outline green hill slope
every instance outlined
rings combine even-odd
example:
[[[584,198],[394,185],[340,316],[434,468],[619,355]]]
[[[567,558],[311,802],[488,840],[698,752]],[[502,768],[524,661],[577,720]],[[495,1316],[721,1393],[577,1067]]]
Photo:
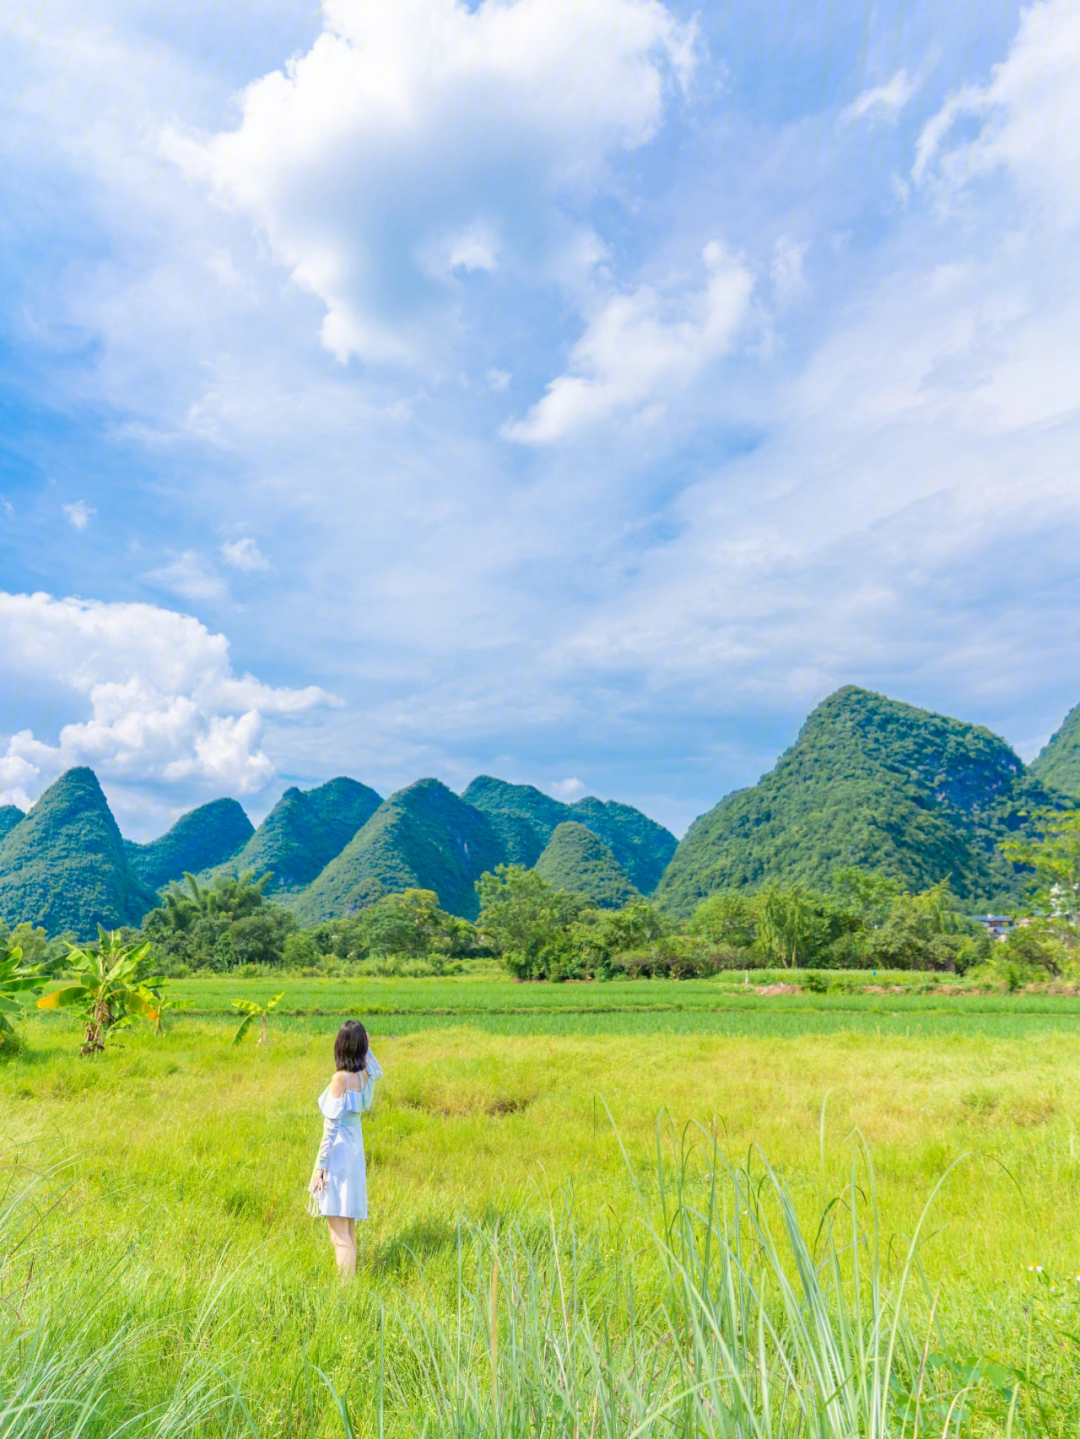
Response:
[[[196,873],[228,861],[239,852],[255,832],[248,815],[236,800],[222,797],[181,816],[167,833],[144,845],[125,840],[125,849],[130,867],[151,889],[160,890],[172,881],[181,879],[185,872]]]
[[[556,827],[568,818],[568,807],[530,785],[513,784],[485,775],[473,780],[461,795],[462,800],[486,815],[505,848],[506,862],[533,868]]]
[[[25,920],[44,927],[51,936],[70,930],[83,939],[95,938],[98,923],[110,930],[124,924],[139,925],[144,914],[157,903],[157,896],[129,867],[122,838],[94,773],[82,766],[64,773],[40,798],[0,845],[0,916],[11,926]]]
[[[0,806],[0,845],[14,827],[24,819],[24,812],[14,805]]]
[[[487,817],[434,779],[423,779],[388,798],[345,848],[298,899],[293,910],[302,924],[313,924],[350,913],[386,894],[416,887],[435,891],[443,909],[462,917],[474,918],[478,909],[474,880],[506,859],[506,850]]]
[[[1074,799],[1080,799],[1080,704],[1069,712],[1061,725],[1029,767],[1028,772],[1041,783],[1058,790]]]
[[[462,800],[485,813],[505,846],[508,862],[534,867],[558,825],[568,822],[579,822],[599,837],[608,847],[638,890],[651,894],[676,850],[677,841],[670,832],[631,806],[588,797],[569,806],[551,798],[532,786],[511,784],[485,775],[473,780],[463,793]]]
[[[607,846],[634,886],[643,894],[652,894],[677,849],[678,842],[673,834],[635,808],[615,801],[602,801],[588,796],[570,806],[568,819],[578,821],[594,832]]]
[[[584,895],[601,909],[619,909],[642,897],[616,860],[610,848],[582,823],[565,821],[557,827],[535,866],[536,873],[557,888]]]
[[[1004,741],[987,731],[850,686],[828,697],[807,719],[795,743],[755,787],[733,793],[691,826],[656,892],[657,901],[675,913],[688,914],[702,898],[720,889],[753,887],[768,880],[795,881],[826,889],[837,866],[856,865],[884,872],[916,890],[949,875],[956,893],[978,908],[1020,892],[1021,877],[995,850],[1001,837],[1022,824],[1021,811],[1053,800]]]
[[[294,787],[287,790],[238,855],[227,865],[227,872],[239,874],[253,869],[258,877],[269,871],[274,875],[265,892],[281,894],[295,893],[311,883],[342,851],[382,804],[381,797],[371,788],[347,777],[339,777],[307,792]]]

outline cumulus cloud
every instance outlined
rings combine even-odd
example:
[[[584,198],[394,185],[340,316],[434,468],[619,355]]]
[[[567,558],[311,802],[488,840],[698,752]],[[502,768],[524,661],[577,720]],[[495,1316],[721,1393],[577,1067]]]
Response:
[[[507,249],[535,266],[538,244],[551,229],[551,204],[596,185],[610,154],[646,143],[661,123],[666,88],[685,83],[695,62],[696,29],[680,22],[657,0],[484,0],[476,6],[452,0],[325,0],[322,33],[308,51],[244,90],[240,128],[203,139],[171,132],[165,150],[227,206],[249,215],[296,283],[325,304],[322,342],[337,358],[410,365],[428,362],[430,318],[451,303],[453,277],[500,267]]]
[[[87,527],[91,518],[97,513],[96,508],[89,506],[83,499],[73,503],[62,505],[63,510],[72,526],[79,531],[84,531]]]
[[[235,541],[222,543],[221,552],[226,563],[244,572],[264,571],[270,568],[270,563],[261,552],[256,541],[248,536]]]
[[[273,687],[232,671],[226,636],[212,633],[192,617],[150,605],[51,598],[48,594],[0,594],[0,678],[5,686],[32,685],[61,691],[68,703],[89,710],[89,717],[64,724],[54,745],[25,730],[10,737],[0,756],[0,803],[28,804],[57,774],[74,765],[89,764],[103,780],[122,784],[165,783],[193,792],[248,794],[260,790],[274,777],[274,764],[261,745],[266,717],[294,717],[335,700],[322,689]]]
[[[753,279],[745,264],[715,241],[705,247],[703,257],[708,277],[705,289],[669,298],[651,286],[641,286],[628,294],[615,295],[605,302],[571,352],[569,371],[550,383],[544,396],[521,421],[509,424],[503,432],[510,439],[531,444],[548,444],[566,439],[614,416],[657,410],[670,397],[689,385],[707,364],[729,351],[749,311]]]

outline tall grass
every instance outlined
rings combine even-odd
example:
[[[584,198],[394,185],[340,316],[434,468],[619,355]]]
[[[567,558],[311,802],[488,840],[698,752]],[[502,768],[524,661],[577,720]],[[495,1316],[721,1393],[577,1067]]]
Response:
[[[459,1439],[499,1439],[528,1435],[584,1439],[898,1439],[935,1434],[956,1439],[1001,1410],[1000,1397],[984,1383],[988,1366],[974,1361],[958,1384],[937,1345],[934,1304],[911,1304],[918,1265],[918,1230],[891,1264],[879,1234],[871,1157],[860,1148],[846,1190],[829,1203],[813,1241],[803,1231],[786,1187],[762,1155],[759,1175],[730,1166],[706,1136],[704,1172],[693,1174],[693,1151],[683,1153],[672,1180],[658,1155],[659,1207],[654,1211],[638,1188],[637,1223],[650,1252],[607,1250],[600,1235],[582,1240],[569,1211],[552,1209],[541,1232],[463,1225],[459,1232],[457,1282],[446,1314],[434,1294],[382,1319],[398,1332],[405,1352],[388,1367],[385,1332],[380,1343],[375,1423],[381,1437],[388,1412],[405,1417],[408,1433]],[[347,1434],[353,1429],[346,1403],[333,1391]],[[1013,1385],[1006,1421],[1013,1419],[1019,1390]],[[912,1307],[922,1309],[922,1338],[912,1322]]]
[[[69,1282],[50,1283],[47,1243],[43,1244],[48,1181],[62,1176],[62,1165],[36,1177],[16,1162],[5,1167],[6,1181],[0,1194],[0,1439],[102,1439],[129,1435],[141,1439],[179,1439],[209,1431],[228,1432],[245,1407],[234,1384],[200,1355],[198,1338],[214,1305],[208,1303],[169,1390],[146,1399],[138,1376],[172,1337],[161,1325],[102,1325],[99,1294],[74,1292]]]

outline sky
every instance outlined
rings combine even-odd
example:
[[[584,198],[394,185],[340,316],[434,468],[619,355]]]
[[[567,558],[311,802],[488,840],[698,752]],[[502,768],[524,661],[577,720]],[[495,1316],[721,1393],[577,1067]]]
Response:
[[[150,839],[191,806],[230,793],[258,820],[286,787],[349,773],[385,794],[429,774],[457,788],[486,772],[570,799],[589,793],[634,804],[675,830],[772,766],[815,704],[847,682],[993,728],[1031,759],[1080,694],[1080,0],[662,4],[660,0],[233,0],[7,0],[0,25],[0,798],[25,807],[72,764],[94,767],[126,835]]]

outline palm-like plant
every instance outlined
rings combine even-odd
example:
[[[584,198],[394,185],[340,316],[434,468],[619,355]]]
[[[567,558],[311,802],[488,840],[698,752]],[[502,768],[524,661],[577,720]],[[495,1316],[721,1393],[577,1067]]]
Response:
[[[15,996],[40,987],[44,978],[41,966],[24,966],[22,948],[0,940],[0,1047],[15,1041],[15,1033],[8,1016],[22,1014],[21,1004]]]
[[[108,1032],[131,1021],[131,1016],[138,1015],[154,1023],[158,1020],[160,1000],[153,987],[162,983],[161,977],[150,974],[150,943],[125,944],[120,932],[107,933],[99,925],[99,942],[96,947],[83,949],[70,946],[66,965],[78,975],[77,982],[45,995],[37,1001],[40,1009],[79,1008],[85,1017],[86,1027],[81,1053],[86,1056],[103,1051]]]
[[[248,999],[232,1001],[232,1007],[244,1016],[234,1037],[234,1045],[239,1044],[256,1018],[261,1019],[260,1032],[257,1047],[265,1044],[267,1036],[267,1017],[276,1007],[285,994],[283,990],[273,997],[266,1005],[262,1006]]]

